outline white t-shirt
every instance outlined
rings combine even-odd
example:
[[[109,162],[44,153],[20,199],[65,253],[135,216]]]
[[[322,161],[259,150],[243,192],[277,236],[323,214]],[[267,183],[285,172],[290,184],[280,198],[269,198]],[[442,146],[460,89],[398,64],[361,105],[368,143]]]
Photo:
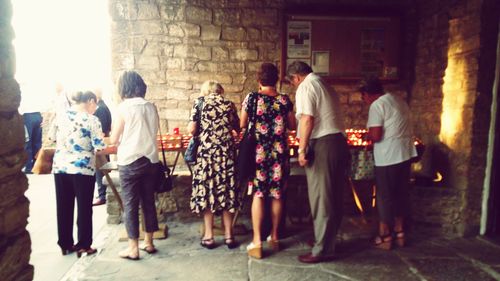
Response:
[[[383,127],[383,132],[382,139],[374,144],[374,158],[376,166],[385,166],[398,164],[417,156],[416,148],[413,142],[413,134],[411,126],[411,117],[409,108],[405,101],[389,93],[386,93],[373,102],[370,107],[369,112],[367,127]]]
[[[157,141],[158,123],[158,114],[155,106],[151,103],[142,98],[137,97],[135,98],[125,99],[118,107],[118,114],[124,119],[124,129],[117,150],[117,165],[127,165],[144,156],[148,158],[153,163],[159,162],[158,155]]]
[[[296,118],[300,120],[301,114],[309,115],[314,117],[314,126],[310,138],[312,139],[316,139],[326,135],[344,132],[344,128],[343,117],[340,106],[340,102],[338,96],[334,90],[326,86],[318,75],[310,72],[298,87],[296,93],[296,105],[297,109]]]

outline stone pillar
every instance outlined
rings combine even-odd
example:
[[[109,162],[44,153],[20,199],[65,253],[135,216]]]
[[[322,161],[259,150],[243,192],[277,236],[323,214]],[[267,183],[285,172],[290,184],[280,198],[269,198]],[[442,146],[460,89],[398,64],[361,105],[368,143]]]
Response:
[[[443,186],[425,189],[415,193],[433,199],[426,202],[426,208],[414,208],[418,213],[414,216],[426,220],[433,213],[432,224],[439,224],[444,231],[465,236],[478,234],[481,214],[481,203],[483,191],[490,120],[490,112],[496,55],[495,51],[498,31],[499,4],[496,0],[443,1],[417,0],[420,18],[418,22],[419,30],[416,58],[416,77],[413,89],[411,106],[415,120],[416,134],[422,137],[427,146],[426,156],[429,160],[431,177],[438,170],[445,179]],[[427,206],[431,200],[433,206]],[[445,188],[450,190],[436,190]]]
[[[28,186],[27,178],[21,171],[26,159],[24,148],[24,128],[22,116],[18,112],[21,97],[18,83],[14,80],[15,66],[15,57],[12,42],[14,35],[10,22],[12,15],[12,7],[9,0],[0,0],[0,132],[0,179],[0,279],[8,281],[33,280],[33,268],[29,263],[31,244],[29,233],[26,231],[27,219],[29,211],[29,200],[23,195]]]

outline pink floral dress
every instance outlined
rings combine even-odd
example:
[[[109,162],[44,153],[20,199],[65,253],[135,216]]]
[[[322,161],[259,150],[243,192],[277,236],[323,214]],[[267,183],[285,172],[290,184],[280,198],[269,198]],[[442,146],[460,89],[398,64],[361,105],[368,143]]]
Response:
[[[293,109],[293,104],[287,95],[281,94],[274,97],[258,93],[251,93],[246,96],[242,106],[248,114],[250,120],[255,120],[255,130],[257,143],[256,148],[256,176],[248,182],[248,188],[259,197],[270,196],[279,200],[289,174],[289,152],[287,140],[287,116]],[[255,103],[257,103],[257,107],[255,109]]]

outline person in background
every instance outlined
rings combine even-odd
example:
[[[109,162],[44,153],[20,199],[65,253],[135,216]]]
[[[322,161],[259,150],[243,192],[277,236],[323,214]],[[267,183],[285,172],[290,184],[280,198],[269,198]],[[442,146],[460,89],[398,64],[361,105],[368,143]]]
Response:
[[[109,109],[102,98],[102,90],[99,88],[95,88],[94,92],[96,95],[98,100],[97,105],[97,109],[94,114],[99,120],[101,122],[102,130],[104,137],[109,137],[111,129],[112,119],[111,113]],[[102,205],[106,203],[106,192],[107,186],[103,182],[103,174],[98,168],[96,171],[96,180],[98,191],[98,196],[94,199],[93,206]],[[106,157],[107,161],[109,161],[109,157],[107,154]]]
[[[158,133],[159,117],[155,105],[145,99],[147,86],[141,76],[136,71],[123,71],[117,81],[117,92],[123,100],[118,106],[117,112],[110,138],[110,145],[117,145],[117,160],[120,182],[122,189],[122,199],[124,203],[124,220],[129,240],[128,247],[118,253],[119,257],[134,260],[139,260],[139,249],[151,254],[157,252],[153,240],[153,233],[159,229],[157,219],[154,195],[158,168],[155,164],[159,162],[156,138]],[[139,247],[139,203],[143,212],[145,229],[144,244]]]
[[[41,93],[25,84],[22,84],[21,89],[21,95],[22,97],[19,111],[23,116],[25,129],[28,135],[27,141],[25,143],[25,150],[27,154],[27,160],[24,169],[25,174],[31,174],[36,157],[36,156],[42,145],[42,126],[43,118],[41,112],[44,111]]]
[[[271,199],[271,234],[267,238],[267,242],[273,250],[277,251],[279,247],[279,239],[278,228],[283,212],[283,194],[286,188],[290,169],[289,164],[288,134],[286,129],[295,130],[296,123],[293,111],[293,105],[288,95],[280,94],[276,89],[278,78],[278,68],[272,63],[263,63],[258,70],[257,75],[259,86],[259,91],[248,94],[242,104],[240,127],[246,129],[250,119],[255,120],[256,150],[256,175],[247,182],[249,191],[253,196],[251,209],[253,232],[253,240],[247,247],[248,255],[255,258],[262,258],[262,240],[261,233],[264,216],[265,201],[266,197]]]
[[[84,252],[88,255],[96,253],[96,249],[91,248],[92,240],[92,200],[95,182],[95,155],[97,151],[105,148],[102,136],[101,124],[93,114],[97,108],[96,97],[92,92],[75,92],[72,96],[73,104],[66,112],[57,114],[55,122],[55,131],[56,149],[53,161],[52,171],[54,175],[56,193],[58,236],[58,242],[63,255],[76,251],[79,258]],[[75,197],[77,204],[78,243],[74,244],[73,235],[73,216]]]
[[[200,90],[201,97],[195,100],[187,131],[192,134],[198,134],[200,141],[196,162],[193,167],[192,192],[190,206],[192,212],[198,214],[203,213],[204,221],[204,234],[200,243],[203,248],[212,249],[216,247],[213,230],[214,215],[222,213],[222,217],[225,230],[224,243],[230,250],[238,246],[233,234],[233,216],[239,205],[235,175],[235,143],[234,138],[238,136],[239,126],[239,120],[234,103],[223,96],[224,90],[220,84],[215,81],[210,80],[203,83]],[[200,100],[203,104],[200,108]]]
[[[350,155],[348,150],[339,98],[335,91],[329,87],[318,75],[314,74],[310,66],[302,61],[294,61],[287,70],[291,83],[297,87],[296,94],[297,117],[299,121],[298,135],[300,140],[298,151],[298,163],[305,168],[307,180],[309,201],[313,220],[315,241],[311,252],[298,257],[299,261],[305,263],[316,263],[329,260],[335,255],[336,238],[342,219],[343,191],[347,182],[347,169]]]
[[[51,100],[51,107],[48,113],[47,118],[48,122],[43,124],[44,127],[48,127],[48,132],[47,136],[49,141],[55,141],[56,119],[57,115],[64,115],[67,110],[72,106],[71,102],[67,92],[64,87],[64,85],[60,82],[56,82],[54,87],[55,91],[55,96]]]
[[[398,246],[405,246],[404,219],[409,213],[409,199],[408,191],[410,175],[411,158],[418,155],[413,140],[410,111],[407,103],[400,98],[390,93],[385,93],[382,85],[379,79],[375,77],[370,77],[361,82],[359,90],[362,94],[365,102],[370,106],[367,125],[368,131],[368,137],[374,144],[375,176],[377,191],[377,206],[380,219],[378,233],[373,242],[374,246],[381,249],[391,249],[394,239]]]

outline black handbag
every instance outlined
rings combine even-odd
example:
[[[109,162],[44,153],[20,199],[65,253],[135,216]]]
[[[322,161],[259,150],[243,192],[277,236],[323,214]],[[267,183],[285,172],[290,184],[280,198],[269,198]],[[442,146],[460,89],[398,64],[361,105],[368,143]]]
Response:
[[[199,101],[199,110],[196,115],[196,119],[197,125],[196,133],[190,140],[187,147],[185,152],[184,153],[184,157],[185,163],[189,165],[193,165],[196,163],[198,146],[199,146],[200,142],[198,135],[199,135],[201,118],[201,113],[203,106],[204,100],[202,97]]]
[[[255,133],[255,114],[257,106],[257,101],[255,101],[255,105],[253,109],[253,112],[249,112],[249,122],[245,133],[239,145],[239,150],[237,159],[236,164],[237,174],[237,178],[240,183],[251,178],[255,176],[256,168],[256,145],[257,143]],[[249,97],[249,99],[254,97],[256,98],[253,92]]]
[[[157,169],[157,183],[155,191],[157,193],[161,193],[168,192],[173,190],[173,182],[172,177],[170,173],[170,169],[166,166],[160,161],[160,162],[156,163],[155,165]]]
[[[170,169],[168,167],[166,164],[165,150],[163,144],[163,143],[160,138],[161,149],[162,149],[163,162],[159,161],[159,162],[155,164],[155,166],[157,170],[156,175],[157,175],[155,191],[157,193],[161,193],[168,192],[173,190],[173,181]],[[161,129],[159,129],[160,135],[161,137]]]

